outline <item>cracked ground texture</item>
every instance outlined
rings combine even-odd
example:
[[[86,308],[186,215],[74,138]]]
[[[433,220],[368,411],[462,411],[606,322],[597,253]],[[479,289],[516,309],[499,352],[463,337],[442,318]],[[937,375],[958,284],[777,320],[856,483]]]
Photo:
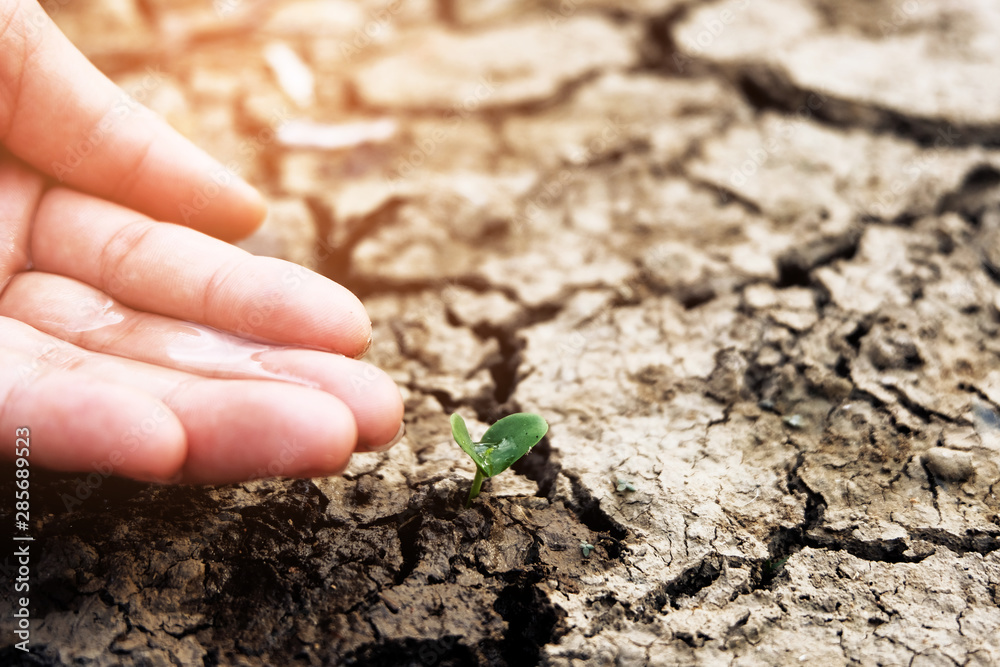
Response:
[[[202,146],[268,192],[272,217],[244,247],[305,263],[359,292],[376,324],[370,360],[391,372],[404,391],[408,437],[388,454],[357,456],[343,478],[265,479],[227,487],[157,487],[112,478],[80,491],[81,476],[45,475],[35,486],[34,654],[15,651],[8,616],[2,619],[4,664],[204,665],[1000,665],[1000,86],[1000,10],[992,0],[751,0],[721,2],[573,0],[242,1],[109,0],[51,4],[54,18],[96,64]],[[546,439],[466,510],[461,505],[474,470],[451,440],[447,416],[460,411],[473,431],[516,409],[540,412],[552,426]],[[392,128],[342,150],[309,148],[282,133],[302,120]],[[290,48],[315,77],[312,88],[294,88],[266,58],[278,45]]]

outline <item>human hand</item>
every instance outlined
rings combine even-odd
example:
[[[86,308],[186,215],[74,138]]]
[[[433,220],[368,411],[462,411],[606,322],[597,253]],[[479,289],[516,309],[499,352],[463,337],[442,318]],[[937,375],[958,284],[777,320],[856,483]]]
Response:
[[[16,0],[0,7],[0,139],[7,152],[0,156],[0,428],[0,443],[13,445],[15,428],[31,428],[31,463],[60,470],[100,469],[143,480],[225,483],[262,475],[319,475],[340,472],[354,450],[366,451],[391,442],[401,429],[402,405],[398,390],[386,374],[358,360],[370,341],[371,327],[360,301],[344,288],[297,265],[252,255],[200,232],[236,239],[260,224],[264,203],[254,190],[235,177],[191,215],[191,202],[223,168],[160,120],[139,107],[108,124],[108,113],[123,93],[85,60],[32,1]],[[59,174],[54,167],[73,143],[85,140],[99,126],[102,137],[79,167]],[[60,176],[68,187],[54,186],[43,175]],[[155,220],[182,221],[194,229]]]

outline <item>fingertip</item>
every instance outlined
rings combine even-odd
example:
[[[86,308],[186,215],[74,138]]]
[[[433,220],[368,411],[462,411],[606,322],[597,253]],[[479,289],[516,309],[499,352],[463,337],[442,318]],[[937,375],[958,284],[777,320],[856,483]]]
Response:
[[[372,325],[363,307],[361,307],[360,314],[357,318],[356,331],[351,338],[353,342],[353,351],[346,355],[354,359],[359,360],[363,358],[371,348],[373,341],[373,334]]]
[[[351,396],[344,399],[354,412],[359,425],[358,451],[386,451],[401,440],[405,431],[403,422],[404,408],[402,396],[398,388],[389,375],[380,369],[362,362],[365,369],[359,374],[369,382],[363,391],[353,391]]]
[[[171,399],[188,429],[190,442],[184,477],[186,482],[219,484],[269,477],[301,477],[337,474],[346,468],[357,441],[357,425],[349,408],[336,397],[314,389],[274,381],[203,380],[187,387]],[[206,403],[215,406],[215,410],[205,411]]]
[[[403,398],[394,380],[384,371],[369,363],[337,355],[330,355],[313,350],[295,349],[276,349],[259,354],[259,359],[264,369],[280,376],[305,379],[316,384],[324,391],[339,399],[351,412],[357,427],[357,451],[383,451],[398,442],[404,411]]]
[[[353,414],[346,404],[332,396],[318,392],[311,392],[318,395],[324,420],[315,425],[314,442],[312,447],[307,448],[297,466],[285,474],[296,477],[312,477],[342,474],[348,465],[358,439],[357,423]]]
[[[401,441],[405,435],[405,423],[401,421],[396,432],[388,441],[380,442],[382,444],[365,443],[359,442],[359,451],[378,452],[383,452],[390,449]],[[381,441],[381,438],[373,442],[377,443]]]
[[[371,332],[371,326],[369,326],[369,333],[366,344],[360,354],[354,357],[354,358],[359,360],[364,358],[370,350],[373,344],[373,332]]]
[[[216,231],[213,236],[229,242],[237,241],[249,236],[259,228],[267,216],[268,206],[266,199],[258,190],[245,181],[237,177],[231,186],[232,192],[230,205],[223,210],[219,212],[223,217],[222,224],[212,226]]]
[[[176,215],[165,215],[163,220],[182,224],[224,241],[233,242],[245,238],[258,229],[266,217],[268,208],[266,198],[255,188],[237,176],[231,175],[232,180],[222,188],[214,183],[206,184],[201,188],[195,187],[189,202],[181,202],[178,206]]]
[[[361,357],[369,347],[372,336],[372,323],[361,300],[347,288],[312,270],[277,258],[258,256],[249,263],[241,276],[257,277],[256,291],[248,290],[245,277],[234,283],[233,291],[242,289],[241,311],[232,318],[241,324],[249,323],[253,328],[234,328],[223,323],[219,327],[266,341],[282,344],[316,348],[353,358]],[[270,310],[278,316],[261,317],[269,301],[280,304],[280,311]]]
[[[330,305],[317,331],[324,332],[321,347],[354,359],[359,359],[365,355],[371,347],[373,336],[372,322],[361,300],[347,288],[320,275],[320,291],[308,295],[308,300],[300,302],[304,309],[322,301]]]
[[[120,438],[125,458],[119,474],[142,481],[162,483],[175,482],[180,479],[186,461],[188,448],[187,433],[177,416],[158,400],[150,398],[150,404],[142,408],[147,416],[129,425],[129,431]],[[146,430],[152,424],[154,429],[154,434],[147,434]]]

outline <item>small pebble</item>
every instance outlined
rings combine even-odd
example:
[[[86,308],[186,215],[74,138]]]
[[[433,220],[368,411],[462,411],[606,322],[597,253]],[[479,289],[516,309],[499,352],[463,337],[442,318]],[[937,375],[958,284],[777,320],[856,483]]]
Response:
[[[784,423],[789,426],[796,429],[802,428],[805,422],[803,417],[798,414],[794,414],[783,418]]]
[[[928,467],[935,476],[943,480],[961,482],[970,478],[974,473],[972,455],[968,452],[959,451],[942,447],[935,447],[928,450],[923,456],[924,460]]]

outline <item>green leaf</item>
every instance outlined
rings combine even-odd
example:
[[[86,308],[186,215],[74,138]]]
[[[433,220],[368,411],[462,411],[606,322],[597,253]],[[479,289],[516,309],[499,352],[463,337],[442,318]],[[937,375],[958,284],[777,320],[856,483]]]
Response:
[[[455,413],[450,418],[453,438],[475,463],[477,470],[465,507],[468,508],[473,500],[478,496],[484,477],[492,477],[504,471],[525,454],[547,433],[548,425],[541,416],[531,413],[518,413],[502,418],[488,428],[481,442],[473,442],[464,420],[459,414]]]
[[[525,454],[544,437],[549,427],[541,416],[531,413],[515,413],[499,420],[488,429],[479,443],[474,443],[475,452],[482,458],[481,468],[487,477],[492,477],[504,471]],[[478,457],[470,454],[475,462]]]
[[[465,421],[457,412],[451,416],[450,420],[452,429],[453,437],[464,452],[472,458],[478,469],[482,472],[484,476],[488,476],[484,468],[484,462],[480,453],[474,445],[469,434]]]

